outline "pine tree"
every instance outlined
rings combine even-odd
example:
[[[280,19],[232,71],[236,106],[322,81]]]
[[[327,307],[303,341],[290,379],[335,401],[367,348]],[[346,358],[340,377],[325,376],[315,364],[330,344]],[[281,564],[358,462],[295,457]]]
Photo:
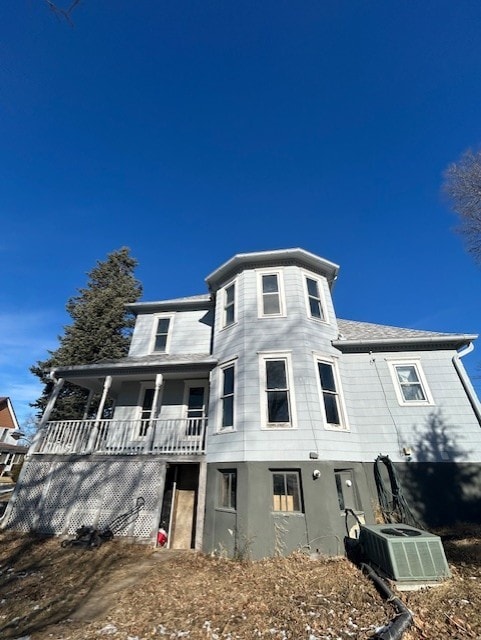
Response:
[[[136,301],[140,298],[142,291],[141,283],[133,277],[137,261],[131,257],[129,248],[124,247],[109,254],[104,262],[99,261],[89,274],[86,287],[78,290],[78,294],[67,301],[66,309],[74,322],[64,328],[64,335],[59,337],[59,346],[57,350],[49,352],[50,357],[33,365],[30,370],[45,384],[42,394],[31,406],[36,407],[40,416],[46,405],[52,386],[48,376],[53,368],[60,366],[92,364],[107,360],[113,360],[126,356],[135,318],[126,310],[125,305]],[[85,409],[88,391],[66,382],[57,400],[51,419],[81,419]]]

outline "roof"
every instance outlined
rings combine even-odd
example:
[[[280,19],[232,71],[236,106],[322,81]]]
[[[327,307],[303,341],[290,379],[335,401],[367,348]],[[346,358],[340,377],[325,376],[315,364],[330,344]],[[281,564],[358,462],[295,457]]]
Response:
[[[153,354],[141,356],[127,356],[118,360],[104,361],[98,363],[86,365],[78,365],[59,367],[55,369],[57,377],[64,377],[68,379],[89,376],[126,375],[154,371],[175,370],[189,368],[200,368],[210,370],[217,364],[217,360],[209,353],[196,353],[194,354]]]
[[[337,276],[339,269],[338,265],[300,248],[287,249],[237,254],[222,265],[209,275],[205,280],[210,290],[215,291],[227,281],[242,270],[256,268],[266,268],[286,265],[291,264],[296,264],[320,274],[326,277],[331,287]]]
[[[209,309],[213,303],[212,298],[210,294],[201,294],[192,296],[156,301],[130,303],[126,305],[126,308],[135,314],[142,313],[152,313],[179,309],[182,310],[196,310]]]
[[[449,348],[458,349],[467,345],[478,337],[477,334],[461,334],[437,332],[397,327],[357,321],[338,319],[339,338],[333,341],[333,345],[342,351],[351,350],[363,350],[369,346],[381,348],[394,347],[405,347],[418,348],[422,347],[439,348]]]

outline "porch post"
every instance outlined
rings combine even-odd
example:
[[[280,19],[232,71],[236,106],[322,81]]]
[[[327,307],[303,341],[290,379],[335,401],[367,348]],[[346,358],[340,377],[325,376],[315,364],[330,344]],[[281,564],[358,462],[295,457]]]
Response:
[[[150,428],[148,451],[152,451],[153,445],[155,439],[156,423],[156,419],[158,415],[158,405],[160,390],[163,384],[163,375],[159,373],[156,375],[155,382],[154,394],[152,404],[151,417],[149,426]]]
[[[82,419],[85,420],[88,418],[88,413],[89,415],[90,408],[94,394],[94,390],[92,389],[91,389],[88,396],[84,413]]]
[[[102,395],[97,412],[96,418],[96,422],[101,420],[107,396],[109,391],[112,384],[112,376],[106,376],[104,383]]]
[[[87,447],[87,452],[90,453],[94,451],[95,445],[97,439],[99,428],[99,424],[101,420],[103,411],[105,404],[108,392],[111,386],[112,382],[112,376],[106,376],[104,381],[104,385],[102,395],[97,412],[95,421],[94,425],[91,430]]]
[[[205,517],[206,490],[207,470],[207,464],[204,460],[199,463],[199,471],[198,494],[196,520],[196,526],[194,546],[195,550],[201,551],[203,544],[203,536]]]
[[[38,448],[42,439],[43,431],[48,421],[64,383],[64,379],[62,378],[56,379],[52,370],[49,376],[51,380],[54,380],[54,386],[48,401],[44,412],[41,418],[36,432],[32,439],[32,443],[27,454],[30,455],[34,453]]]

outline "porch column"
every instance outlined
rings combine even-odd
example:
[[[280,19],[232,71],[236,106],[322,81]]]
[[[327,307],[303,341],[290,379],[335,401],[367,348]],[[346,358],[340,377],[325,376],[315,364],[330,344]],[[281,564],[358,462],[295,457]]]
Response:
[[[56,379],[52,371],[49,376],[54,382],[54,386],[50,396],[43,414],[38,425],[37,430],[32,439],[32,443],[27,454],[29,455],[35,452],[39,448],[42,438],[44,429],[48,421],[64,383],[65,382],[63,378]]]
[[[91,389],[88,396],[84,413],[82,419],[85,420],[88,418],[88,413],[89,415],[90,408],[94,394],[94,393],[93,389]]]
[[[158,405],[160,390],[163,384],[163,374],[157,374],[155,379],[155,383],[154,394],[152,404],[151,417],[149,426],[150,428],[150,433],[148,449],[150,451],[152,451],[153,445],[155,439],[156,425],[156,419],[158,415]]]
[[[97,412],[96,418],[96,422],[101,420],[107,396],[112,384],[112,376],[106,376],[104,383],[102,395]]]
[[[95,422],[93,427],[92,427],[87,447],[87,452],[90,453],[95,450],[95,443],[96,443],[99,430],[99,424],[101,420],[103,411],[108,393],[112,383],[112,376],[106,376],[104,383],[103,390],[101,398],[97,412]]]
[[[199,463],[199,475],[198,490],[197,503],[196,524],[196,528],[194,546],[195,550],[200,551],[202,550],[203,542],[203,537],[205,517],[206,490],[207,470],[207,464],[204,460]]]

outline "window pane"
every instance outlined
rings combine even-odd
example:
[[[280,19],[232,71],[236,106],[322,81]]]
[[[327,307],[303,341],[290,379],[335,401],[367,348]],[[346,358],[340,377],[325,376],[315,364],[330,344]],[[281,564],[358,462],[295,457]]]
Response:
[[[417,373],[414,366],[410,365],[411,366],[400,366],[396,367],[397,372],[400,383],[407,382],[419,382],[418,378]]]
[[[232,324],[234,321],[234,306],[232,305],[225,309],[225,324],[228,325]]]
[[[270,391],[268,394],[268,423],[290,423],[289,414],[289,409],[288,396],[286,391]]]
[[[329,424],[333,424],[340,425],[339,413],[337,403],[337,396],[329,393],[324,393],[324,402],[326,414],[326,419]]]
[[[236,509],[236,471],[227,471],[225,472],[221,472],[220,487],[219,505],[225,508]]]
[[[325,363],[318,363],[321,385],[322,389],[325,391],[329,391],[336,392],[336,388],[335,383],[333,369],[332,365]]]
[[[279,472],[273,474],[273,511],[279,511],[292,512],[296,511],[298,512],[302,511],[300,491],[299,476],[298,472]]]
[[[273,295],[265,295],[263,302],[263,311],[264,315],[273,315],[280,314],[280,302],[278,294]]]
[[[189,409],[202,409],[204,404],[204,387],[198,387],[196,388],[194,387],[189,390]]]
[[[228,427],[233,427],[233,414],[234,400],[233,396],[229,396],[223,399],[223,409],[222,426],[223,428]]]
[[[266,363],[267,385],[267,389],[287,389],[286,369],[286,365],[284,360],[267,360]]]
[[[270,275],[263,275],[262,279],[263,293],[273,293],[279,291],[278,286],[278,278],[276,274]]]
[[[319,294],[317,281],[308,278],[306,279],[307,283],[307,287],[309,296],[313,296],[314,297],[319,298]]]
[[[155,345],[155,351],[165,351],[166,347],[167,337],[167,335],[158,335],[156,336]]]
[[[412,384],[406,385],[402,384],[401,387],[405,401],[421,401],[426,400],[422,389],[420,384]]]
[[[158,322],[157,333],[168,333],[169,326],[170,320],[169,318],[160,318]]]
[[[224,377],[223,390],[223,395],[233,394],[234,388],[234,367],[229,367],[223,370]]]
[[[230,304],[234,302],[234,285],[232,285],[228,287],[225,292],[226,294],[226,304]]]
[[[311,316],[318,318],[322,318],[323,316],[322,315],[320,303],[317,299],[309,298],[309,303]]]
[[[297,474],[291,473],[286,474],[287,486],[287,496],[292,497],[292,510],[296,511],[300,511],[300,500],[298,482],[298,478]]]

